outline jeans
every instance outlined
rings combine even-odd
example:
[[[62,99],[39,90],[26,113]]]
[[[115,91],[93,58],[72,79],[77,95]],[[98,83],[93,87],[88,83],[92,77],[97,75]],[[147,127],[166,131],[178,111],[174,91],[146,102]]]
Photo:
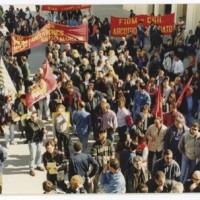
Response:
[[[29,140],[28,144],[30,153],[30,162],[29,167],[32,171],[34,168],[35,163],[38,167],[41,166],[42,156],[41,151],[42,145],[42,141],[36,142],[30,142]]]
[[[43,110],[45,113],[45,117],[48,119],[50,116],[50,111],[49,107],[50,97],[48,94],[47,97],[42,99],[37,103],[39,103],[39,107],[38,114],[40,119],[42,119],[43,114]]]
[[[182,159],[181,172],[181,180],[180,180],[183,184],[187,179],[191,178],[191,175],[194,170],[194,169],[196,165],[196,158],[195,160],[191,160],[189,159],[184,155],[182,155]]]
[[[114,132],[112,128],[108,128],[110,129],[107,129],[107,139],[109,139],[113,144],[114,140]]]
[[[71,158],[70,157],[71,149],[71,144],[72,146],[71,141],[71,137],[70,135],[66,136],[62,133],[57,132],[56,135],[56,136],[58,140],[57,146],[58,144],[58,148],[62,153],[62,150],[63,152],[62,147],[64,147],[64,152],[67,159]]]
[[[8,143],[13,141],[14,139],[14,130],[15,126],[16,125],[12,124],[9,126],[8,127],[6,130],[5,132],[4,130],[4,134],[5,142],[7,145]]]
[[[193,117],[191,112],[188,112],[185,116],[186,121],[186,125],[189,127],[191,127],[192,124],[195,120],[195,118]]]
[[[87,134],[78,134],[77,136],[82,144],[83,147],[82,152],[85,153],[86,153],[88,144],[89,134],[85,133]]]

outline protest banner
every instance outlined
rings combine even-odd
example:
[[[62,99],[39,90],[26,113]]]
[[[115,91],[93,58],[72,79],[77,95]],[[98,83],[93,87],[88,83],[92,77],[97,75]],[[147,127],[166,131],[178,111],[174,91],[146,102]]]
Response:
[[[42,5],[42,10],[45,11],[71,11],[85,9],[91,8],[91,5],[87,4],[89,5]]]
[[[137,33],[137,27],[140,21],[142,21],[145,28],[148,29],[148,28],[152,21],[162,27],[161,28],[161,29],[164,35],[170,35],[174,29],[174,14],[168,14],[170,15],[160,16],[156,16],[140,15],[130,18],[123,18],[111,16],[111,28],[110,32],[112,36],[117,37],[124,37],[131,32],[132,34],[136,35]]]
[[[34,34],[29,36],[23,36],[19,35],[11,34],[11,38],[12,54],[13,55],[20,52],[33,48],[48,42],[52,40],[55,43],[83,43],[88,41],[88,24],[85,24],[77,26],[67,26],[49,22],[41,29]]]

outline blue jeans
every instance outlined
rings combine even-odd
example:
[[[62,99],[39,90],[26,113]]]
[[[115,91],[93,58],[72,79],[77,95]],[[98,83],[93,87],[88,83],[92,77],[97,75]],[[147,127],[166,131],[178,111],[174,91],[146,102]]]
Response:
[[[16,125],[12,124],[8,127],[9,128],[5,130],[7,131],[4,132],[5,143],[8,144],[8,143],[13,141],[14,139],[14,130],[15,126]]]
[[[181,170],[181,180],[179,180],[183,183],[188,179],[191,177],[192,172],[193,172],[196,165],[196,158],[195,160],[191,160],[189,159],[184,155],[182,155],[182,159]]]
[[[192,124],[195,120],[195,118],[193,117],[191,112],[188,112],[185,116],[186,121],[186,125],[189,127],[191,127]]]
[[[34,168],[35,163],[38,167],[41,166],[42,156],[41,151],[42,145],[42,141],[36,142],[30,142],[29,140],[28,144],[30,153],[30,160],[29,167],[32,171]]]
[[[43,114],[43,110],[44,111],[46,119],[47,117],[47,120],[50,116],[50,111],[49,107],[50,97],[48,94],[47,97],[42,99],[37,103],[39,103],[39,107],[38,114],[40,119],[42,119]]]

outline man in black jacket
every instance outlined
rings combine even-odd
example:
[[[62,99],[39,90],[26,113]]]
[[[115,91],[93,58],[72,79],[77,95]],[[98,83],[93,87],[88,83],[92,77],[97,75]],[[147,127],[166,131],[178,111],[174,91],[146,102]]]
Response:
[[[140,156],[135,156],[133,159],[133,166],[132,166],[126,171],[124,177],[125,175],[126,187],[126,193],[138,193],[139,188],[138,187],[139,184],[143,183],[143,184],[147,181],[145,175],[144,169],[142,167],[142,157]]]
[[[82,153],[82,145],[80,142],[76,142],[75,144],[74,142],[74,148],[75,152],[73,156],[69,159],[69,169],[68,178],[70,182],[72,176],[76,175],[80,175],[84,180],[84,187],[87,191],[88,193],[89,187],[89,183],[94,179],[94,175],[98,172],[99,168],[99,166],[97,162],[90,154]],[[93,171],[89,172],[89,168],[91,164],[92,166],[92,170]]]
[[[146,184],[147,184],[148,188],[148,193],[171,193],[172,189],[172,188],[177,182],[173,180],[166,180],[164,172],[160,171],[157,171],[155,174],[154,178],[148,180]]]
[[[180,167],[178,163],[173,159],[173,152],[169,149],[168,149],[164,151],[164,153],[163,158],[158,159],[155,163],[153,169],[153,176],[155,175],[157,171],[163,171],[165,173],[166,179],[180,181]]]
[[[34,165],[36,162],[37,167],[36,169],[40,171],[44,171],[45,170],[44,167],[41,166],[41,161],[42,157],[41,152],[42,143],[44,134],[46,134],[46,132],[43,121],[38,118],[37,112],[33,111],[35,112],[32,112],[30,119],[29,118],[26,122],[25,133],[26,131],[26,137],[28,141],[29,148],[30,154],[30,162],[29,166],[30,170],[29,174],[32,176],[35,176]]]

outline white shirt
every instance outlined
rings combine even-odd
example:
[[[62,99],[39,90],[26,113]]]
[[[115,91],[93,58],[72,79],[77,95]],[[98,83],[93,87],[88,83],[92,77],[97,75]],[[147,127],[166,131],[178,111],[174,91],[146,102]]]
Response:
[[[118,108],[117,117],[118,127],[121,127],[127,125],[126,120],[127,119],[125,119],[127,115],[130,115],[130,112],[125,108],[121,108],[123,109]]]
[[[5,33],[9,33],[9,32],[6,26],[3,24],[3,27],[4,28],[0,27],[0,32],[2,32],[4,36],[8,35]]]
[[[184,66],[182,61],[180,60],[176,61],[174,60],[172,65],[174,70],[174,74],[179,75],[183,75],[184,70]]]

